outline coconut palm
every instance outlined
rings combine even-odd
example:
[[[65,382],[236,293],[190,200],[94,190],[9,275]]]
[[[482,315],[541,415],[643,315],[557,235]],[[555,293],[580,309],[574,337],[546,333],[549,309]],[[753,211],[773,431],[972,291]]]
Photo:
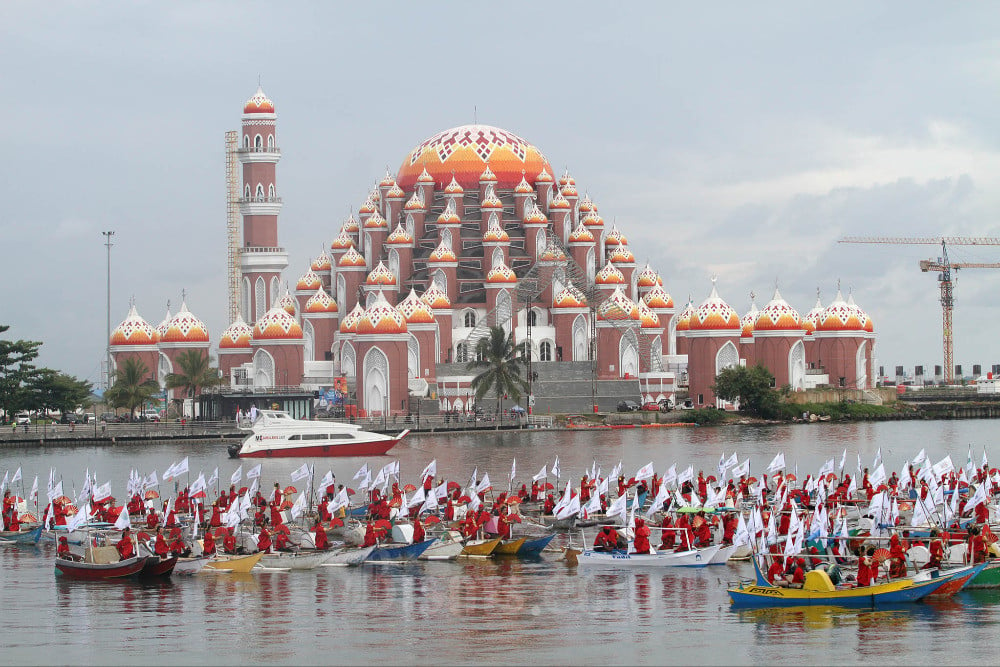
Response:
[[[167,389],[181,389],[184,397],[192,398],[198,395],[203,388],[216,386],[222,382],[217,369],[211,366],[211,359],[208,354],[201,350],[190,349],[185,351],[178,355],[174,363],[176,371],[165,376],[165,384]]]
[[[136,410],[148,401],[160,389],[157,383],[151,376],[150,370],[142,360],[134,358],[125,358],[114,373],[113,384],[104,394],[105,399],[112,407],[117,408],[123,407],[128,409],[131,416]]]
[[[478,402],[491,392],[495,392],[497,404],[497,414],[500,413],[502,399],[506,396],[515,402],[519,402],[522,392],[527,392],[527,383],[523,376],[524,344],[515,345],[512,333],[508,334],[502,326],[491,326],[488,335],[478,340],[476,346],[476,359],[467,363],[467,370],[480,372],[472,379],[471,386]]]

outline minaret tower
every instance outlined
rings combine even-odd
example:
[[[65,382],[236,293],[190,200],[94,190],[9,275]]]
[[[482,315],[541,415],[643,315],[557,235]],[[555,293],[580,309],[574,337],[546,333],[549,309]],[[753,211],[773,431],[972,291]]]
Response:
[[[257,92],[245,103],[242,119],[242,135],[238,152],[242,170],[242,189],[239,201],[243,224],[243,246],[241,250],[242,306],[244,319],[251,324],[267,313],[277,298],[280,274],[288,265],[288,254],[278,245],[278,217],[282,204],[276,188],[276,165],[280,158],[276,137],[276,116],[273,103],[259,86]]]

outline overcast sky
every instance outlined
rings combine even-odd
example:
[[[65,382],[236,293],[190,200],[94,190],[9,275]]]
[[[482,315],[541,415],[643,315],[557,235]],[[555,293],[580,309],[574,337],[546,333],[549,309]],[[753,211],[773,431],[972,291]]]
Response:
[[[567,167],[607,220],[616,220],[640,263],[651,261],[677,303],[704,300],[717,273],[719,293],[743,315],[752,290],[762,308],[775,286],[803,314],[812,307],[818,287],[826,305],[840,282],[876,322],[878,362],[886,367],[941,364],[941,316],[936,279],[919,271],[918,260],[937,256],[934,246],[866,246],[835,243],[842,234],[1000,236],[1000,97],[999,6],[993,3],[705,3],[453,3],[159,3],[4,3],[0,4],[0,116],[3,132],[0,322],[13,325],[7,335],[44,341],[42,363],[97,382],[106,339],[104,230],[116,231],[112,260],[112,327],[125,317],[130,297],[154,327],[186,289],[190,310],[206,321],[215,341],[226,322],[224,132],[239,127],[242,105],[261,81],[278,112],[278,190],[284,201],[278,236],[292,258],[286,279],[293,283],[389,166],[394,173],[411,147],[440,130],[474,120],[506,128],[540,147],[560,174]],[[963,365],[1000,363],[1000,270],[962,271],[956,289],[955,360]],[[952,261],[999,261],[1000,248],[952,248]]]

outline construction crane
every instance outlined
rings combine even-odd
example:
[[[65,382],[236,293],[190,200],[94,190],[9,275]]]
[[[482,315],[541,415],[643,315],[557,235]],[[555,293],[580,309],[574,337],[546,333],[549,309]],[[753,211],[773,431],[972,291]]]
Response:
[[[937,271],[940,291],[940,302],[942,307],[943,361],[944,380],[948,385],[955,381],[953,322],[954,301],[952,273],[965,268],[977,268],[1000,269],[1000,263],[991,263],[951,262],[948,256],[947,245],[979,246],[1000,246],[1000,238],[992,237],[870,237],[848,236],[839,240],[840,243],[888,244],[901,245],[941,245],[941,256],[934,260],[920,260],[919,265],[922,272]]]
[[[240,258],[241,252],[239,203],[240,189],[239,185],[238,136],[237,131],[226,131],[225,136],[227,231],[227,279],[228,313],[229,323],[236,321],[240,314],[241,298],[241,273]],[[245,316],[249,318],[250,314],[246,312]]]

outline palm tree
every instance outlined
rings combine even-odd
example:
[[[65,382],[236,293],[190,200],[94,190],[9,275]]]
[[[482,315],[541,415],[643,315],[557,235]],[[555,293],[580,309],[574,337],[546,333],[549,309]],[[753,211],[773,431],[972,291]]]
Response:
[[[512,333],[508,334],[502,326],[490,326],[489,335],[479,339],[476,345],[476,359],[467,363],[466,369],[472,371],[481,371],[472,379],[471,386],[478,402],[491,391],[495,392],[497,403],[497,414],[500,414],[502,399],[506,396],[515,402],[520,400],[522,391],[527,391],[527,383],[523,377],[524,343],[515,345]]]
[[[182,389],[185,398],[192,398],[199,394],[202,388],[216,386],[222,382],[217,369],[211,366],[211,359],[208,354],[201,350],[190,349],[179,354],[175,361],[176,371],[165,376],[165,384],[167,389]],[[183,398],[178,400],[183,402]]]
[[[129,357],[125,359],[115,372],[113,384],[104,394],[105,400],[114,408],[124,407],[128,409],[130,415],[134,415],[135,411],[160,390],[157,383],[150,375],[150,370],[145,363],[138,359]]]

